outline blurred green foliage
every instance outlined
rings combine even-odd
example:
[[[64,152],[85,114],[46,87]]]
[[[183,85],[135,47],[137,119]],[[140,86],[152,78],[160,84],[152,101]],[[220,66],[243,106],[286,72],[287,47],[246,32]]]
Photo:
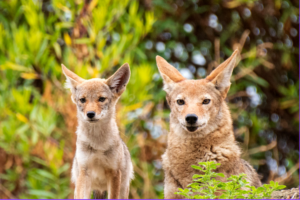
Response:
[[[298,58],[299,50],[297,29],[299,21],[298,2],[278,0],[274,2],[233,0],[229,1],[194,1],[126,0],[122,1],[110,0],[94,1],[84,0],[36,0],[9,0],[0,2],[0,111],[0,198],[73,198],[73,188],[70,182],[70,170],[75,148],[76,109],[70,98],[70,93],[63,87],[65,79],[61,72],[61,62],[85,79],[97,77],[106,78],[125,62],[130,64],[132,73],[130,81],[117,106],[117,119],[121,134],[131,153],[134,166],[135,176],[130,191],[130,198],[163,198],[163,174],[161,166],[161,154],[165,151],[169,111],[162,88],[162,81],[156,68],[155,56],[160,55],[167,59],[188,78],[203,78],[238,47],[241,51],[240,63],[235,70],[228,99],[234,122],[236,136],[244,152],[244,158],[250,161],[263,177],[264,182],[276,180],[290,187],[298,185],[297,165],[299,158],[298,111],[299,113]]]

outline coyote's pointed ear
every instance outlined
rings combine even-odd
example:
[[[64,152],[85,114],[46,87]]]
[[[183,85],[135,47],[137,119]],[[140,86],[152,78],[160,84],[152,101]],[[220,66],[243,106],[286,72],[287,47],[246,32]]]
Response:
[[[181,81],[185,80],[185,79],[176,68],[169,64],[166,60],[159,56],[156,56],[156,58],[157,66],[162,77],[164,82],[164,90],[168,93],[171,91],[175,83],[181,82]]]
[[[72,93],[74,94],[76,90],[76,86],[84,81],[86,81],[68,69],[62,64],[61,63],[62,69],[62,70],[67,79],[65,87],[68,88],[70,88]]]
[[[232,74],[234,68],[236,64],[236,59],[238,52],[238,50],[235,50],[231,56],[225,61],[221,64],[214,70],[212,71],[210,75],[206,77],[206,79],[214,84],[216,89],[218,89],[221,93],[223,98],[225,99],[227,95],[227,93],[229,89],[231,84],[230,82],[230,78]]]
[[[126,63],[120,67],[111,77],[107,79],[107,84],[113,92],[114,92],[119,95],[120,95],[125,91],[127,83],[129,82],[130,76],[130,68],[128,64]]]

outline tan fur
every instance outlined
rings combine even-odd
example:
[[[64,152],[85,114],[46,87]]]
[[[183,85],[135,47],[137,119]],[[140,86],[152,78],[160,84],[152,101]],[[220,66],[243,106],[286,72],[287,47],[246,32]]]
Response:
[[[81,78],[62,65],[63,71],[67,78],[67,86],[72,90],[72,99],[77,106],[78,127],[77,130],[76,152],[73,163],[72,170],[72,180],[75,184],[75,188],[74,199],[89,199],[92,191],[98,196],[103,196],[107,190],[109,199],[115,199],[119,198],[124,199],[128,198],[128,193],[130,182],[133,177],[133,168],[128,149],[120,137],[117,125],[115,119],[115,106],[120,96],[125,89],[130,77],[130,70],[128,64],[125,64],[112,76],[108,80],[98,78],[87,80]],[[94,118],[88,118],[88,112],[94,112]],[[100,97],[105,99],[102,103]],[[84,102],[80,101],[84,98]]]
[[[115,171],[111,171],[106,173],[110,174],[110,177],[108,181],[109,181],[109,185],[110,185],[108,189],[109,193],[109,197],[107,198],[112,199],[119,199],[120,190],[121,176],[121,171],[119,170]]]
[[[230,112],[225,101],[226,95],[230,87],[230,77],[236,61],[237,51],[235,51],[232,56],[212,72],[206,79],[198,80],[187,80],[183,78],[179,81],[176,69],[170,65],[165,65],[161,57],[157,57],[157,64],[164,81],[164,88],[167,93],[167,99],[171,109],[170,120],[170,131],[168,137],[168,142],[167,149],[162,157],[163,161],[163,167],[165,174],[165,186],[164,190],[166,199],[177,199],[183,197],[173,194],[180,188],[185,188],[188,184],[192,183],[192,176],[200,172],[190,167],[200,162],[207,161],[215,161],[222,164],[216,171],[222,173],[227,177],[233,174],[245,173],[250,184],[259,187],[261,183],[255,170],[245,161],[240,158],[241,153],[234,136]],[[189,114],[197,115],[198,119],[194,126],[198,128],[194,131],[188,131],[189,125],[185,118]],[[184,100],[185,104],[180,106],[177,102],[178,98]],[[210,104],[203,104],[204,99],[210,99]],[[176,72],[168,73],[172,70]]]

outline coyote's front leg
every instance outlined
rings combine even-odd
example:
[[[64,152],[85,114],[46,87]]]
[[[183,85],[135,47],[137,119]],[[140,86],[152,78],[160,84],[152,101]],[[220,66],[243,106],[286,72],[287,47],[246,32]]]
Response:
[[[121,178],[121,171],[119,170],[115,170],[117,171],[111,171],[109,172],[108,181],[108,198],[111,199],[119,199],[120,195]]]
[[[183,190],[183,187],[179,181],[179,180],[174,177],[171,171],[167,170],[165,170],[164,190],[164,199],[183,199],[183,196],[181,196],[174,193],[177,192],[178,192],[178,188],[182,188]]]
[[[86,169],[80,169],[78,178],[77,179],[75,189],[74,199],[90,199],[91,195],[91,181],[87,174]]]

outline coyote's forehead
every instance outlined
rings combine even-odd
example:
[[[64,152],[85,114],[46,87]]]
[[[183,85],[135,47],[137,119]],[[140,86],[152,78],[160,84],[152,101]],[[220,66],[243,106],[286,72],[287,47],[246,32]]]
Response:
[[[185,80],[181,82],[177,83],[173,91],[171,96],[175,97],[176,96],[185,95],[192,98],[194,97],[196,98],[209,95],[209,96],[213,96],[217,95],[217,92],[213,84],[209,83],[208,81],[204,79],[199,79],[201,80]]]
[[[106,83],[106,80],[97,78],[93,79],[92,79],[84,81],[84,82],[77,86],[77,94],[83,96],[98,97],[99,94],[103,95],[108,98],[109,97],[110,97],[112,93],[109,87]]]

